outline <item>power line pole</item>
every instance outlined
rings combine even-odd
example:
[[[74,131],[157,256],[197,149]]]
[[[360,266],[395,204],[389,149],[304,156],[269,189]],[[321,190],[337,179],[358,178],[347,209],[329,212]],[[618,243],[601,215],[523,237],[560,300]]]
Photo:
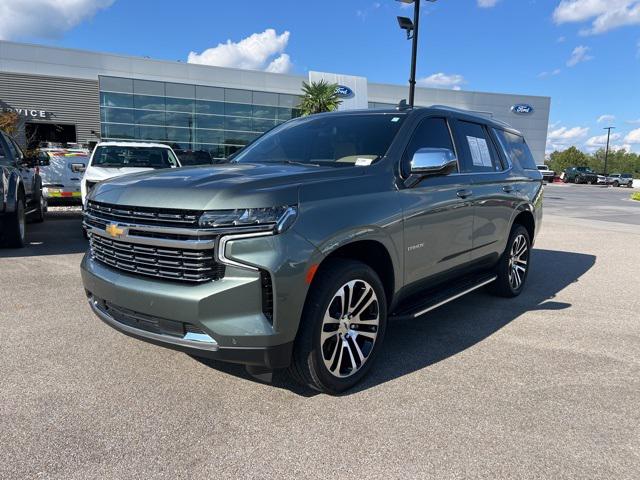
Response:
[[[414,106],[416,75],[417,52],[418,46],[419,23],[420,7],[421,0],[416,0],[414,3],[414,21],[413,19],[414,29],[412,43],[412,49],[411,70],[409,83],[410,83],[409,101],[409,105],[412,109]]]
[[[617,128],[615,127],[609,126],[611,127],[606,127],[603,129],[607,130],[607,140],[605,153],[604,168],[604,174],[606,177],[607,173],[608,154],[609,152],[610,134],[611,130]]]

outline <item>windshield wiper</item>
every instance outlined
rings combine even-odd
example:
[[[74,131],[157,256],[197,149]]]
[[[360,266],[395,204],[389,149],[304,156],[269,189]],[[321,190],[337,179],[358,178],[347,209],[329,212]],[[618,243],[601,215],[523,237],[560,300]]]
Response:
[[[291,165],[310,166],[318,167],[322,166],[320,164],[312,163],[308,163],[290,160],[282,160],[280,163]]]

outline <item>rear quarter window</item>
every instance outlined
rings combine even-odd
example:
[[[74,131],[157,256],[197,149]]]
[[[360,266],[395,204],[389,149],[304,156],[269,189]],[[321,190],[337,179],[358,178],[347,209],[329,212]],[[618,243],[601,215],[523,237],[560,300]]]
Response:
[[[523,137],[500,129],[493,129],[505,153],[515,167],[526,170],[537,170],[538,168],[529,148]]]

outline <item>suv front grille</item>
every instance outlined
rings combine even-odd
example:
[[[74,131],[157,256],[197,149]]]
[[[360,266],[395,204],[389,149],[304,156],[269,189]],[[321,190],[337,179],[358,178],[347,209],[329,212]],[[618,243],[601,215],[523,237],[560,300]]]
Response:
[[[115,205],[99,202],[91,201],[87,203],[86,213],[95,218],[108,222],[118,222],[145,225],[163,226],[187,228],[197,228],[199,218],[202,212],[198,211],[175,209],[161,209],[149,207],[139,207],[120,205]]]
[[[213,250],[194,250],[174,248],[164,248],[108,239],[96,234],[90,234],[90,240],[91,254],[93,258],[111,267],[131,273],[166,279],[198,283],[221,279],[224,275],[225,267],[214,260]]]

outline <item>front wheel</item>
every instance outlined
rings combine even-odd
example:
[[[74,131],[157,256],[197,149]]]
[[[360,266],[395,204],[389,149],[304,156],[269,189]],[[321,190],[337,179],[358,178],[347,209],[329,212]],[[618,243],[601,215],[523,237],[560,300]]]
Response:
[[[327,262],[316,274],[302,315],[300,328],[295,342],[291,370],[293,376],[307,386],[326,393],[335,394],[347,390],[359,382],[366,375],[379,351],[384,338],[387,318],[387,304],[383,286],[377,274],[367,265],[357,261],[336,258]]]
[[[32,218],[35,223],[40,223],[44,222],[45,218],[45,214],[47,209],[47,205],[45,197],[41,193],[39,197],[38,204]]]
[[[505,297],[517,297],[523,290],[530,266],[530,258],[531,244],[528,231],[522,225],[516,224],[512,229],[506,249],[500,259],[496,270],[497,278],[494,283],[494,290],[496,294]]]
[[[620,185],[618,181],[614,181],[613,184],[614,187],[619,187]]]
[[[574,179],[574,183],[577,184],[581,183],[580,180],[580,178],[576,176]]]

